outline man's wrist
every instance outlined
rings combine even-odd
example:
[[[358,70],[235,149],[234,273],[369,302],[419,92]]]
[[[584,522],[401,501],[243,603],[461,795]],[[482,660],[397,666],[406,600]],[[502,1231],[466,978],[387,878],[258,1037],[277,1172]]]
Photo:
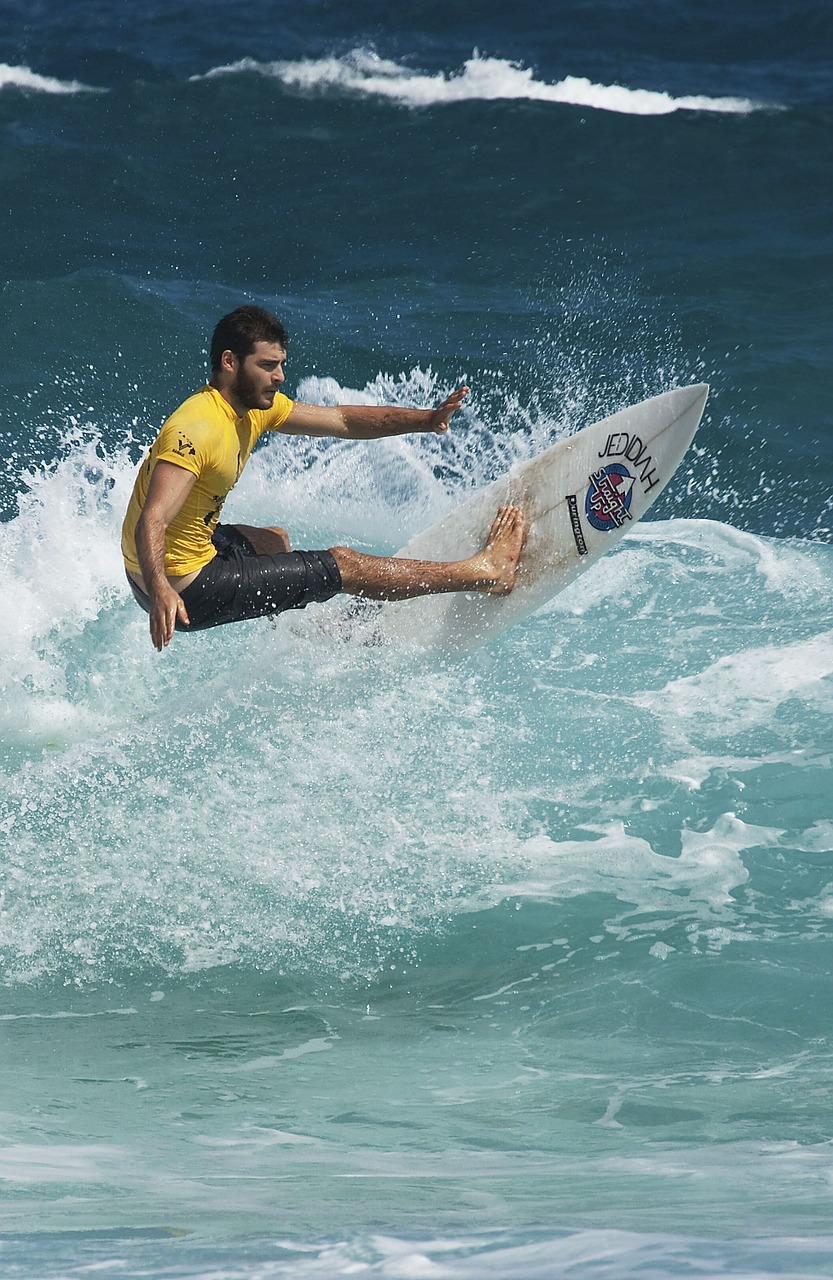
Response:
[[[149,598],[159,597],[172,589],[166,575],[157,573],[146,576],[143,572],[143,577],[147,585]]]

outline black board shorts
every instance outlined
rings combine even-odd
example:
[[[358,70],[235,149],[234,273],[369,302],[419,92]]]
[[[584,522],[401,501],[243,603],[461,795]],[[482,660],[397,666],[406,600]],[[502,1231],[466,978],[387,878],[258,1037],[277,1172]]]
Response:
[[[258,554],[247,537],[233,525],[217,525],[212,538],[218,553],[200,572],[196,579],[179,593],[185,605],[190,621],[188,627],[177,617],[175,627],[177,631],[190,632],[306,607],[309,603],[326,601],[341,591],[341,574],[330,551],[300,551],[278,554]],[[128,576],[133,595],[145,612],[149,612],[149,599]]]

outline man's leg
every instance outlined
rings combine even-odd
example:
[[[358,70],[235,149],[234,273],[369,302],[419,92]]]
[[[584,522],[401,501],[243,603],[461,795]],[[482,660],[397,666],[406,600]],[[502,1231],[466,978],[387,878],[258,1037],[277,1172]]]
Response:
[[[285,529],[278,527],[259,528],[236,523],[233,527],[247,538],[258,555],[269,555],[289,553],[292,549],[289,537]]]
[[[468,559],[451,562],[438,562],[370,556],[342,546],[330,549],[341,574],[343,592],[377,600],[400,600],[432,594],[473,591],[501,595],[508,594],[514,587],[516,570],[526,531],[523,514],[518,507],[506,506],[499,509],[484,549]]]

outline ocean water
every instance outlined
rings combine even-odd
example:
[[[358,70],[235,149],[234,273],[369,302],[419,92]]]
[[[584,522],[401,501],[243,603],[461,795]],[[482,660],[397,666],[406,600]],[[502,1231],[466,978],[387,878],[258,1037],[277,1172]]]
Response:
[[[0,5],[1,331],[0,617],[0,1273],[21,1280],[95,1275],[256,1280],[283,1277],[512,1278],[818,1277],[833,1273],[833,783],[833,456],[830,179],[833,147],[833,20],[822,0],[568,4],[264,2],[247,11],[208,1],[6,0]],[[464,657],[340,641],[344,603],[185,638],[157,656],[124,582],[117,539],[136,465],[163,419],[204,377],[208,334],[220,314],[245,300],[272,307],[290,328],[288,392],[306,400],[430,405],[465,378],[473,392],[448,436],[358,444],[283,438],[260,447],[226,508],[229,519],[285,524],[297,545],[344,543],[388,553],[507,467],[608,412],[676,385],[708,380],[712,392],[695,445],[645,523],[545,609]]]

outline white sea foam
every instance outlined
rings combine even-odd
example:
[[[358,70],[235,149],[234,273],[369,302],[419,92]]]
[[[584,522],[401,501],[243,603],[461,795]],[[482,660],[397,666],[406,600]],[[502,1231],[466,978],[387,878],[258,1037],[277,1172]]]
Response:
[[[792,699],[814,698],[818,691],[824,694],[824,683],[833,673],[833,632],[828,632],[791,644],[774,644],[746,649],[719,659],[697,674],[669,682],[659,695],[640,695],[635,702],[667,718],[676,736],[685,727],[696,723],[699,730],[710,734],[726,732],[735,733],[772,720],[781,705]]]
[[[42,93],[57,95],[97,92],[104,91],[77,81],[64,81],[35,73],[27,66],[16,66],[0,63],[0,90],[11,87]]]
[[[16,605],[1,622],[0,726],[5,744],[0,829],[8,851],[9,890],[0,919],[0,949],[13,979],[59,974],[99,977],[138,963],[185,973],[231,963],[316,965],[330,972],[363,972],[450,916],[492,907],[505,898],[561,901],[598,893],[612,900],[601,926],[624,941],[643,936],[658,913],[715,949],[739,932],[734,891],[747,882],[746,848],[777,845],[781,831],[731,817],[737,796],[727,793],[696,831],[677,808],[680,793],[698,803],[698,788],[653,794],[649,827],[639,827],[640,778],[646,773],[710,775],[753,750],[744,738],[723,751],[721,733],[763,725],[768,752],[788,752],[821,734],[833,657],[823,623],[831,570],[829,548],[763,540],[705,521],[643,526],[545,611],[500,639],[500,649],[454,667],[332,640],[307,616],[308,630],[257,623],[175,641],[161,658],[150,646],[146,620],[129,597],[118,553],[119,529],[136,466],[126,452],[106,453],[90,428],[57,463],[26,476],[17,516],[0,526],[0,593]],[[494,431],[467,406],[452,434],[363,444],[278,437],[257,453],[227,507],[229,518],[284,523],[300,546],[359,542],[372,551],[395,545],[542,442],[523,423],[517,432]],[[300,387],[304,398],[426,403],[442,392],[430,372],[418,371],[351,390],[324,381]],[[572,837],[557,819],[540,831],[555,800],[566,811],[575,803],[586,835]],[[803,707],[818,723],[805,733],[780,719],[785,704]],[[620,779],[607,799],[593,792],[601,776]],[[323,609],[337,621],[339,601]]]
[[[719,1274],[729,1280],[752,1280],[777,1275],[780,1280],[805,1280],[816,1271],[819,1258],[829,1259],[833,1243],[830,1237],[807,1239],[781,1236],[740,1239],[729,1242],[679,1234],[643,1233],[606,1228],[576,1230],[487,1233],[470,1232],[458,1237],[409,1239],[380,1234],[301,1247],[293,1239],[284,1245],[291,1253],[292,1262],[275,1261],[267,1268],[262,1261],[243,1261],[234,1271],[239,1280],[257,1280],[267,1274],[271,1280],[321,1280],[338,1275],[365,1275],[397,1280],[559,1280],[568,1275],[575,1280],[604,1280],[614,1274],[627,1280],[650,1276],[655,1280],[675,1280],[682,1275]],[[631,1161],[628,1173],[636,1177],[658,1168],[659,1160],[654,1156],[654,1163]],[[670,1176],[691,1178],[690,1165],[679,1163],[667,1169]]]
[[[714,520],[692,518],[675,520],[671,530],[666,523],[641,522],[637,536],[641,544],[655,543],[667,548],[671,542],[696,554],[704,564],[720,565],[720,570],[742,571],[749,567],[764,580],[765,590],[779,593],[795,601],[797,597],[817,598],[820,592],[826,590],[826,579],[820,564],[816,564],[808,554],[808,544],[797,541],[762,537]]]
[[[34,1144],[5,1145],[0,1156],[0,1178],[7,1182],[42,1184],[48,1182],[72,1183],[102,1181],[128,1162],[128,1154],[125,1149],[110,1145],[76,1144],[50,1145]]]
[[[420,72],[404,63],[385,59],[367,48],[357,48],[341,56],[262,63],[250,58],[210,70],[203,79],[251,72],[276,79],[289,88],[308,93],[327,91],[384,98],[412,108],[471,101],[523,100],[563,104],[633,115],[664,115],[683,110],[747,115],[765,105],[740,97],[715,97],[699,94],[674,96],[666,92],[624,86],[597,84],[584,77],[569,76],[552,83],[537,78],[530,68],[506,59],[481,55],[476,51],[457,71]]]
[[[376,442],[371,450],[363,443],[292,437],[270,441],[259,455],[259,467],[246,469],[236,491],[257,520],[272,522],[268,512],[278,509],[293,529],[296,540],[316,536],[348,540],[366,550],[399,549],[412,535],[443,517],[467,491],[490,481],[513,463],[551,442],[537,437],[528,416],[517,435],[501,436],[490,429],[467,404],[455,420],[455,429],[446,436],[394,437]],[[380,374],[362,389],[343,386],[332,378],[307,377],[297,388],[298,399],[312,403],[426,406],[438,403],[449,390],[432,372],[416,368],[398,378]],[[437,473],[441,468],[445,478],[439,481]]]
[[[0,619],[0,640],[6,660],[0,687],[0,724],[7,742],[49,739],[52,733],[95,724],[89,701],[71,696],[68,687],[66,656],[61,649],[63,643],[77,644],[87,625],[95,621],[125,590],[119,551],[120,511],[126,503],[132,482],[132,466],[124,453],[104,464],[93,442],[79,439],[77,449],[53,468],[34,470],[22,477],[27,489],[19,496],[19,515],[2,526],[0,545],[0,587],[16,605]]]
[[[462,909],[479,911],[508,899],[559,901],[589,893],[608,893],[632,907],[606,922],[607,931],[622,940],[640,931],[640,920],[650,913],[655,928],[654,916],[677,920],[685,914],[697,922],[689,940],[696,944],[698,935],[714,950],[739,935],[733,926],[739,919],[732,892],[748,880],[748,872],[739,854],[747,848],[777,845],[780,832],[772,829],[747,826],[733,814],[723,814],[709,832],[682,831],[682,851],[676,856],[656,852],[645,839],[629,835],[618,821],[592,839],[556,841],[540,835],[518,845],[513,859],[521,874],[504,883],[494,884],[468,899]]]

